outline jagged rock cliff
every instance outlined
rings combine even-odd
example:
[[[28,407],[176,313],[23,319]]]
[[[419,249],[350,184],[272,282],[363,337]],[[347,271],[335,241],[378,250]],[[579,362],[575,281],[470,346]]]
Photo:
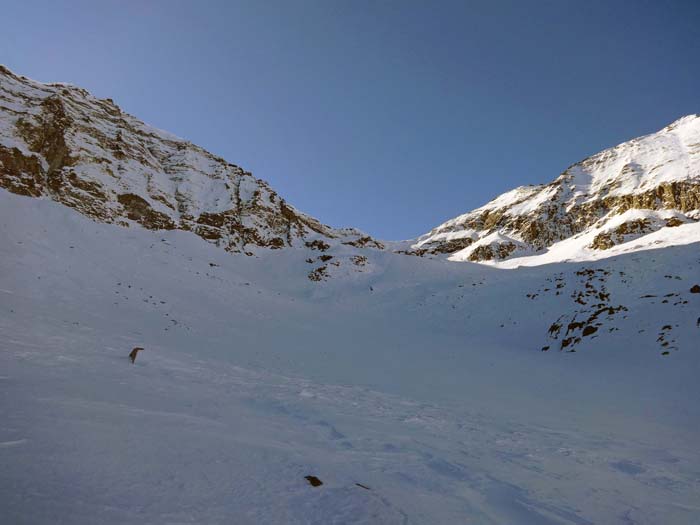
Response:
[[[189,142],[152,127],[125,113],[110,99],[97,99],[83,89],[65,84],[43,84],[15,74],[0,65],[0,186],[14,193],[35,197],[47,197],[71,207],[95,220],[126,226],[135,223],[149,229],[180,229],[189,231],[232,252],[246,252],[257,247],[274,249],[303,244],[317,238],[376,247],[381,246],[360,232],[352,229],[335,230],[290,206],[264,181]]]
[[[590,157],[570,167],[551,183],[517,188],[498,197],[482,207],[444,223],[418,239],[411,247],[411,253],[419,255],[446,255],[452,260],[499,261],[544,253],[556,243],[577,237],[585,241],[587,250],[603,250],[664,228],[671,228],[700,219],[700,115],[691,115],[677,121],[656,133],[629,141]],[[594,235],[592,242],[587,241],[590,233]]]

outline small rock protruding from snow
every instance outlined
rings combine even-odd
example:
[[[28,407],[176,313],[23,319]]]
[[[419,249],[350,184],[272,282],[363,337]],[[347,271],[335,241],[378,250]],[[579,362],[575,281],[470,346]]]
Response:
[[[129,355],[132,364],[135,363],[138,353],[139,352],[144,350],[144,348],[140,347],[137,347],[133,348]]]
[[[304,477],[309,483],[312,487],[318,487],[324,484],[323,483],[318,477],[312,475],[308,475]]]

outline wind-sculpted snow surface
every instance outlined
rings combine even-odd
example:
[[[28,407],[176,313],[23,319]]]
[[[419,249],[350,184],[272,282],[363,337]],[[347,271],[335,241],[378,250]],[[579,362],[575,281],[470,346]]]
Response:
[[[696,524],[700,515],[700,404],[698,335],[700,260],[699,244],[621,254],[604,260],[508,270],[366,250],[357,272],[325,262],[336,277],[320,285],[300,276],[310,268],[307,258],[352,256],[358,248],[343,244],[264,252],[254,257],[228,253],[184,230],[154,231],[95,222],[51,200],[23,197],[0,190],[0,507],[6,523],[261,523]],[[135,346],[146,348],[132,365],[127,356]],[[324,484],[313,488],[304,477],[315,476]]]
[[[497,263],[504,260],[509,265],[518,265],[522,258],[528,258],[528,264],[545,264],[555,258],[559,261],[566,260],[568,254],[558,246],[564,242],[582,258],[603,258],[611,255],[604,250],[639,237],[642,248],[652,245],[644,236],[657,231],[674,238],[672,228],[700,220],[700,115],[691,115],[680,119],[656,133],[632,140],[597,154],[571,166],[554,181],[545,185],[524,186],[503,194],[480,208],[446,222],[420,238],[412,246],[411,253],[419,255],[445,255],[454,261],[465,261]],[[690,242],[700,241],[696,235]]]

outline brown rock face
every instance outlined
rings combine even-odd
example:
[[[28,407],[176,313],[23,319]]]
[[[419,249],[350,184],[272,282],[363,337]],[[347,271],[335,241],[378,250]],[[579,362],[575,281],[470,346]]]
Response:
[[[504,242],[502,243],[496,243],[489,245],[484,245],[476,247],[469,256],[469,260],[473,262],[478,262],[488,260],[502,260],[506,258],[516,249],[516,245],[511,242]]]
[[[59,170],[74,163],[65,139],[65,134],[73,122],[67,114],[62,101],[58,95],[45,98],[41,103],[41,113],[33,123],[21,117],[15,123],[17,134],[25,140],[31,151],[40,154],[48,163],[48,173]]]
[[[14,193],[32,197],[37,197],[41,196],[45,183],[45,173],[39,158],[32,156],[25,156],[18,148],[6,148],[0,145],[0,186]]]
[[[605,232],[597,234],[590,246],[592,249],[604,250],[627,241],[626,236],[631,235],[641,235],[653,231],[652,225],[648,219],[636,219],[638,220],[628,221],[620,225],[610,232]]]
[[[176,228],[173,222],[167,215],[153,210],[148,202],[140,196],[129,193],[118,195],[117,200],[124,207],[127,218],[135,221],[147,228],[155,230],[162,229],[170,230]]]
[[[454,253],[468,247],[473,244],[474,240],[470,238],[461,238],[459,239],[448,240],[437,244],[434,248],[430,249],[430,253],[437,254],[441,254]]]

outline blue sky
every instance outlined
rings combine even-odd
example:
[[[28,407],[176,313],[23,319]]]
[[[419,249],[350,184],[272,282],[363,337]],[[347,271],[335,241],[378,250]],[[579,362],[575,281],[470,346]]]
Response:
[[[85,87],[99,97],[112,97],[122,108],[151,124],[186,138],[264,178],[293,205],[333,226],[355,226],[383,239],[411,238],[518,185],[550,181],[571,164],[606,147],[658,129],[685,114],[700,113],[700,1],[487,1],[279,1],[88,1],[38,2],[27,0],[3,4],[3,29],[0,33],[0,61],[16,72],[43,81],[66,81]]]

